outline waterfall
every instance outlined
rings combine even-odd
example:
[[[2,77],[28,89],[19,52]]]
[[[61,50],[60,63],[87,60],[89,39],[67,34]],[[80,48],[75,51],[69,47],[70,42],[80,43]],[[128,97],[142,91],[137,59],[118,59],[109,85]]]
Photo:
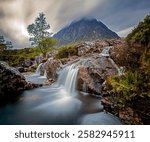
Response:
[[[58,81],[57,80],[58,85],[63,85],[64,87],[64,88],[68,94],[73,95],[75,93],[76,89],[76,85],[78,72],[78,68],[77,68],[76,64],[72,64],[72,65],[66,67],[60,72],[59,76]]]
[[[44,64],[42,63],[40,63],[37,68],[35,72],[35,74],[41,75],[40,74],[42,65]]]
[[[110,55],[109,54],[109,50],[114,46],[108,46],[104,48],[100,54],[101,56],[105,57],[109,57]]]
[[[110,58],[108,58],[109,60],[116,69],[118,73],[118,74],[120,77],[123,73],[123,69],[122,68],[124,67],[121,67],[119,68],[114,61]]]
[[[85,82],[84,81],[82,88],[83,93],[84,92],[89,92],[87,90],[87,86]]]
[[[107,46],[109,47],[105,47],[100,54],[100,56],[107,57],[108,57],[108,59],[116,69],[118,73],[119,76],[123,74],[124,70],[124,68],[122,67],[119,68],[114,61],[110,58],[109,51],[113,46]]]
[[[44,77],[47,78],[47,73],[45,69],[44,73]]]

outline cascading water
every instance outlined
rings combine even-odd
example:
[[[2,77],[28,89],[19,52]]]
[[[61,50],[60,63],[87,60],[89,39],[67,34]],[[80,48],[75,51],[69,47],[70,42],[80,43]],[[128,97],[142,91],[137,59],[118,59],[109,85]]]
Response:
[[[108,46],[104,48],[100,54],[101,56],[105,57],[109,57],[110,55],[109,54],[109,50],[114,46]]]
[[[47,73],[45,69],[44,73],[44,77],[47,78]]]
[[[46,81],[47,77],[47,74],[45,69],[43,77],[41,74],[43,73],[43,65],[45,64],[41,63],[40,63],[37,68],[35,72],[35,73],[29,75],[25,75],[26,81],[29,81],[36,84],[42,84]]]
[[[35,72],[35,74],[36,74],[40,75],[41,71],[41,70],[43,63],[40,63],[37,68]]]
[[[78,72],[78,65],[87,64],[85,65],[90,66],[92,61],[88,60],[82,60],[78,62],[71,65],[66,65],[63,69],[59,71],[59,75],[58,80],[55,84],[49,86],[45,86],[38,88],[30,90],[24,91],[20,99],[16,102],[0,108],[1,115],[0,120],[0,124],[51,124],[49,125],[55,124],[59,125],[60,124],[103,124],[121,124],[119,120],[116,117],[100,111],[102,111],[103,107],[100,103],[99,99],[92,97],[89,95],[78,94],[81,92],[76,92],[76,87]],[[46,79],[41,78],[40,74],[40,70],[43,64],[41,63],[38,67],[35,74],[28,75],[27,79],[34,83],[40,83]],[[109,52],[109,47],[102,52],[101,56],[108,56]],[[87,91],[86,90],[86,84],[84,84],[83,90]],[[44,76],[47,76],[45,70]]]
[[[109,47],[105,47],[100,54],[100,56],[107,57],[108,57],[108,59],[116,69],[118,73],[119,77],[120,76],[122,75],[124,71],[123,67],[121,67],[119,68],[116,64],[110,57],[109,50],[110,52],[110,49],[114,46],[107,46]]]
[[[83,92],[87,92],[87,86],[85,82],[83,84],[82,90]]]
[[[59,77],[57,83],[59,85],[63,85],[65,90],[66,90],[67,93],[71,95],[75,94],[76,90],[76,85],[78,72],[78,68],[77,68],[76,64],[72,64],[72,65],[66,67],[60,72]]]
[[[108,58],[109,60],[116,69],[118,73],[118,74],[120,77],[123,73],[122,67],[119,68],[114,61],[110,58]]]

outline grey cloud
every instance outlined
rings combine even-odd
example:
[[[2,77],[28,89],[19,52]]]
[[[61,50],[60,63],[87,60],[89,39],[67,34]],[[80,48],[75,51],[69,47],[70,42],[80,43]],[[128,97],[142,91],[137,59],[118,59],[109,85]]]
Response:
[[[39,12],[45,12],[46,16],[48,22],[51,26],[53,32],[56,32],[63,27],[74,20],[86,16],[92,16],[105,23],[110,29],[114,30],[119,33],[124,33],[129,31],[125,29],[130,29],[130,27],[135,26],[139,20],[142,20],[146,14],[150,13],[150,5],[149,0],[112,0],[74,0],[0,0],[0,33],[5,35],[17,44],[16,45],[20,47],[29,46],[28,38],[26,29],[29,24],[33,23]]]
[[[91,15],[95,15],[95,17],[102,21],[106,24],[112,29],[116,31],[122,30],[129,27],[134,26],[141,20],[146,16],[144,15],[150,14],[150,4],[149,0],[126,0],[124,1],[116,0],[112,2],[112,0],[105,0],[102,5],[100,5],[96,10],[95,8],[91,14]]]

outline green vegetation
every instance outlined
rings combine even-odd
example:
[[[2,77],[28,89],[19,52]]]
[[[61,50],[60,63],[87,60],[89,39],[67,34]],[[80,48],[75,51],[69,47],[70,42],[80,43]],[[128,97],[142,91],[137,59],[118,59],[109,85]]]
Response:
[[[115,76],[107,79],[108,87],[112,92],[110,98],[110,99],[114,104],[114,106],[116,106],[118,110],[122,110],[127,107],[130,107],[134,109],[142,119],[144,121],[150,121],[146,119],[150,117],[150,111],[149,113],[150,107],[150,49],[149,45],[150,41],[150,16],[146,16],[146,17],[143,22],[140,22],[138,26],[134,29],[132,33],[128,35],[127,39],[128,45],[125,45],[123,50],[124,51],[121,58],[121,63],[119,63],[123,66],[126,66],[126,71],[124,75],[120,76]],[[118,113],[120,112],[116,112],[114,113]]]
[[[0,35],[0,51],[1,51],[13,48],[12,42],[10,41],[5,41],[5,40],[4,36]]]
[[[46,22],[46,18],[44,13],[39,13],[39,16],[35,19],[35,23],[33,23],[27,27],[28,32],[31,37],[29,40],[30,42],[31,40],[31,45],[33,45],[38,46],[41,52],[45,57],[47,50],[47,48],[54,46],[57,43],[55,39],[49,36],[53,33],[48,32],[49,28],[50,30],[50,25]]]
[[[78,52],[77,47],[78,46],[76,46],[72,44],[73,45],[62,46],[64,47],[58,48],[58,52],[55,56],[55,58],[59,59],[63,58],[67,58],[71,56],[76,56]]]
[[[18,50],[14,49],[16,50],[5,50],[0,52],[0,60],[6,61],[10,66],[19,66],[23,64],[24,64],[24,60],[28,58],[30,59],[34,59],[36,55],[37,56],[41,54],[41,53],[40,49],[37,47],[33,47],[35,48],[27,48]],[[51,48],[47,48],[47,51],[51,51],[53,49]]]
[[[0,51],[6,50],[7,48],[5,44],[1,43],[0,44]]]
[[[11,50],[4,50],[0,52],[0,60],[6,61],[10,66],[22,66],[20,65],[24,64],[25,59],[29,59],[34,60],[35,57],[40,55],[41,53],[41,52],[39,47],[35,47],[33,48],[27,48],[16,50],[17,49]],[[48,52],[55,50],[58,51],[55,56],[55,58],[59,59],[64,58],[68,58],[69,56],[73,56],[77,55],[77,49],[76,47],[78,46],[71,44],[73,45],[67,45],[62,47],[56,48],[50,48],[47,46],[44,48],[45,54]],[[56,43],[56,41],[52,39],[49,40],[51,40],[49,44],[51,44],[51,45]],[[43,44],[43,47],[45,43],[43,43],[43,42],[47,42],[47,39],[40,44]]]
[[[113,93],[113,96],[112,96],[116,103],[119,108],[127,107],[125,106],[128,105],[128,103],[130,103],[137,97],[150,97],[150,85],[149,74],[142,72],[137,71],[131,72],[133,71],[127,71],[124,75],[120,77],[116,76],[112,78],[109,78],[109,83],[111,84]]]
[[[147,15],[144,20],[145,21],[140,22],[136,28],[132,31],[132,33],[127,36],[127,41],[131,42],[131,41],[135,43],[138,43],[142,45],[148,46],[148,44],[150,41],[150,15]]]
[[[41,41],[39,41],[38,46],[40,50],[43,54],[45,57],[46,53],[47,52],[48,52],[50,48],[56,45],[57,44],[57,40],[53,39],[55,38],[47,37],[49,38],[43,38],[43,40]]]

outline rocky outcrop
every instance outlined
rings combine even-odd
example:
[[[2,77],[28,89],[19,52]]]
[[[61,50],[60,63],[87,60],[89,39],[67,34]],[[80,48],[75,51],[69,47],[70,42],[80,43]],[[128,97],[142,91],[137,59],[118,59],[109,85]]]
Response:
[[[78,77],[77,89],[81,91],[88,92],[92,94],[98,94],[98,95],[107,93],[105,89],[105,85],[107,77],[112,76],[118,74],[119,71],[117,67],[111,58],[110,59],[109,53],[107,53],[101,54],[104,48],[105,47],[109,47],[108,52],[112,47],[112,45],[115,46],[122,43],[122,41],[120,40],[95,40],[97,41],[90,42],[86,42],[77,45],[78,52],[78,56],[72,56],[68,58],[58,59],[54,59],[50,53],[50,57],[45,64],[44,62],[45,69],[47,74],[47,78],[53,81],[55,80],[56,82],[58,75],[58,71],[66,65],[70,65],[74,63],[78,65],[79,70]]]
[[[80,59],[79,66],[78,83],[77,89],[82,91],[85,90],[88,92],[95,94],[100,94],[104,93],[103,91],[105,83],[106,78],[109,76],[111,76],[117,74],[118,72],[116,68],[107,57],[103,57],[95,54],[95,56],[81,60]]]
[[[23,66],[25,67],[29,67],[34,64],[34,58],[26,58],[25,57]]]
[[[0,105],[3,104],[3,103],[16,98],[20,92],[26,89],[28,89],[33,88],[38,86],[27,82],[26,83],[24,76],[20,74],[20,72],[15,68],[11,68],[13,67],[8,66],[8,64],[4,62],[0,62]]]
[[[111,39],[113,40],[98,40],[90,42],[85,42],[81,44],[79,44],[77,45],[78,51],[78,56],[83,56],[88,55],[94,53],[101,53],[103,47],[110,46],[115,46],[115,47],[123,44],[124,41],[119,39],[117,40]]]
[[[62,62],[58,59],[49,58],[45,64],[45,68],[48,80],[49,79],[56,80],[58,76],[57,71],[58,73],[58,71],[61,67],[62,66]]]
[[[38,64],[42,63],[43,58],[44,59],[43,55],[38,55],[40,56],[36,56],[35,59],[35,63]]]

